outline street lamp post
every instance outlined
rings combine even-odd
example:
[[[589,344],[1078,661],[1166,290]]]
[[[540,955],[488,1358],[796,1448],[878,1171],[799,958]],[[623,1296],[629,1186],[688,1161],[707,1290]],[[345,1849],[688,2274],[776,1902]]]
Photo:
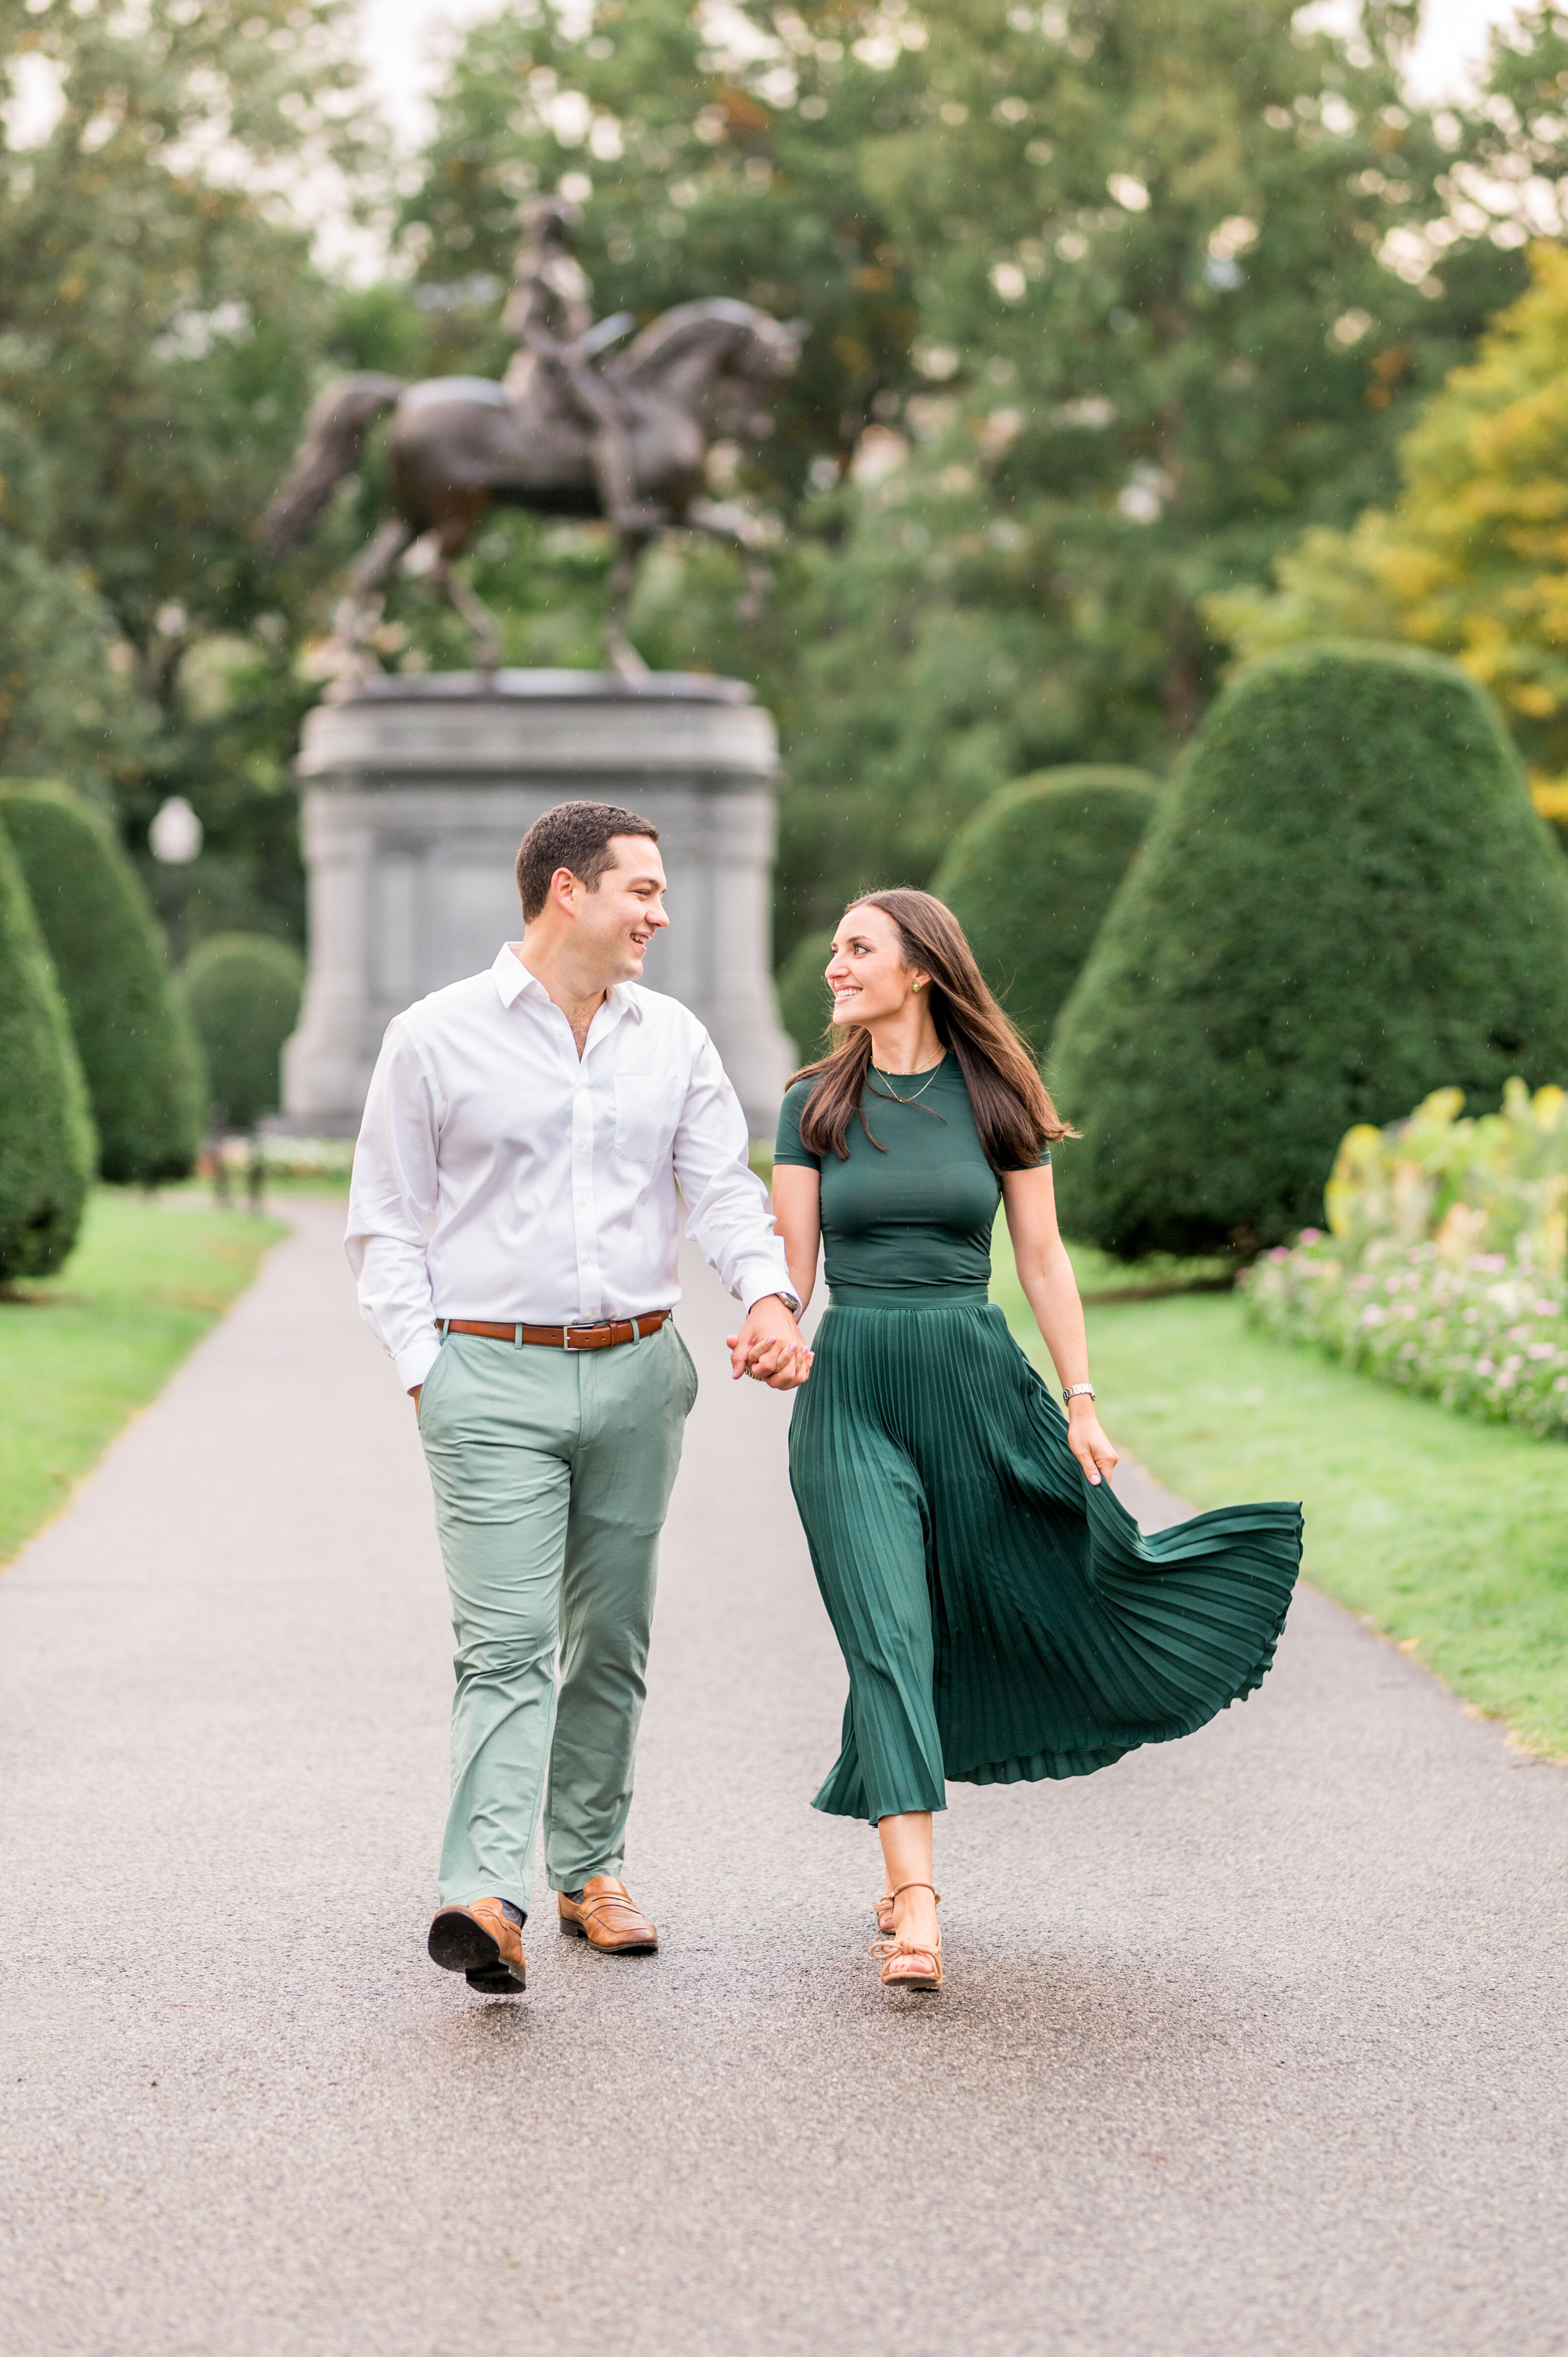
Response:
[[[148,840],[153,857],[171,872],[170,916],[167,930],[171,963],[182,964],[186,949],[186,920],[189,867],[203,848],[204,834],[201,821],[187,799],[175,794],[165,799],[150,823]],[[209,1101],[208,1114],[210,1158],[215,1195],[220,1204],[229,1201],[228,1174],[224,1157],[225,1109]]]
[[[188,878],[185,872],[203,849],[204,832],[200,819],[184,796],[173,795],[164,801],[150,824],[148,840],[151,852],[160,865],[172,870],[178,878],[172,898],[172,915],[169,929],[171,956],[177,964],[182,962],[185,952],[185,921]]]

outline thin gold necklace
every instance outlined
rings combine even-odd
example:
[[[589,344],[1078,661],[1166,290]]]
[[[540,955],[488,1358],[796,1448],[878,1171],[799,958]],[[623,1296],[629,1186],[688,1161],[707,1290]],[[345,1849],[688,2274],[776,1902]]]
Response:
[[[904,1104],[916,1103],[932,1083],[945,1059],[945,1053],[931,1069],[930,1073],[919,1090],[916,1091],[912,1096],[905,1097],[890,1088],[890,1083],[892,1077],[904,1077],[904,1075],[892,1076],[872,1064],[871,1071],[887,1086],[889,1094],[895,1102]]]

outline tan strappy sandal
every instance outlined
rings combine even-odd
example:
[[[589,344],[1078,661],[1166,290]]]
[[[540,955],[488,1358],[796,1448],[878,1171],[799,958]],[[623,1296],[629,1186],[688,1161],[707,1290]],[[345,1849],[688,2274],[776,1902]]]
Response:
[[[895,1932],[894,1902],[897,1893],[884,1891],[874,1904],[874,1918],[878,1931],[886,1937],[891,1937]],[[934,1893],[939,1904],[940,1900],[940,1893]],[[929,1886],[901,1886],[901,1888],[913,1887],[932,1887]]]
[[[883,1986],[931,1993],[941,1990],[943,1983],[940,1932],[934,1946],[918,1945],[895,1938],[885,1938],[872,1944],[872,1955],[886,1958],[880,1976]],[[929,1973],[895,1972],[892,1965],[900,1955],[929,1960]],[[913,1882],[899,1886],[886,1897],[890,1907],[906,1889],[916,1888],[930,1889],[935,1903],[940,1904],[940,1894],[929,1883]]]

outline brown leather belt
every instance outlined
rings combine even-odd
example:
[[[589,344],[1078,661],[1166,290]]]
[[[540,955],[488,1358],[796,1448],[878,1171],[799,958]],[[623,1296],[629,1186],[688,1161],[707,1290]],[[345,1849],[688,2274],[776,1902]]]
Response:
[[[667,1309],[628,1319],[567,1328],[458,1319],[435,1319],[437,1329],[443,1333],[453,1332],[512,1343],[571,1351],[591,1351],[621,1346],[658,1331],[672,1314]]]

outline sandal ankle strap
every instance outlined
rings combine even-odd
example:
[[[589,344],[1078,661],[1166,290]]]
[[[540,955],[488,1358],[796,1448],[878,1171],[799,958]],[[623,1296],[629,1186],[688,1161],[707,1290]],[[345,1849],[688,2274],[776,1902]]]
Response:
[[[931,1883],[920,1881],[911,1881],[898,1886],[887,1894],[889,1901],[895,1901],[904,1891],[914,1889],[925,1889],[930,1890],[936,1903],[940,1904],[941,1895]]]

